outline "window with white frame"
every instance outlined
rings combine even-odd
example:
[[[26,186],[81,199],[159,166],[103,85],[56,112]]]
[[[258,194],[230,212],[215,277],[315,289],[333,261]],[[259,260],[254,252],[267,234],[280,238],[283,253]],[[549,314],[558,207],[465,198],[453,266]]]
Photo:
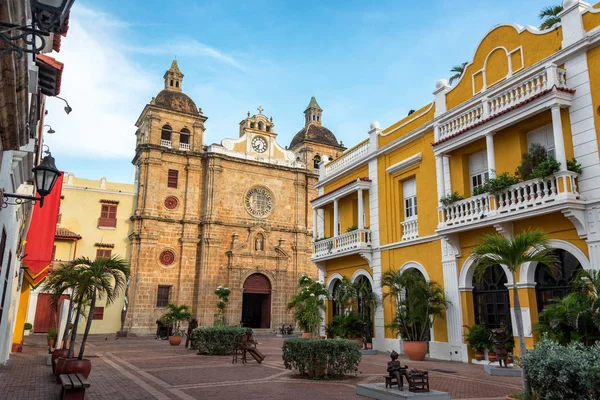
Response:
[[[416,180],[414,178],[403,182],[404,211],[404,216],[405,220],[408,220],[417,218],[417,207],[416,184]]]
[[[527,133],[527,137],[528,149],[533,143],[539,144],[546,148],[548,156],[555,158],[555,147],[553,133],[552,125],[550,124],[539,128]]]
[[[469,171],[471,190],[472,195],[474,190],[484,185],[489,179],[489,173],[487,159],[487,154],[485,150],[484,151],[470,155],[468,160],[469,162]]]

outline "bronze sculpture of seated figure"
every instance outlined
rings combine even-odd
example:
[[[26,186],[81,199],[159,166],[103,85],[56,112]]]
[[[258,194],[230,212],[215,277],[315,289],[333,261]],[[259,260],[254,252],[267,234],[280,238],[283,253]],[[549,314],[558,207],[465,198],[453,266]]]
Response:
[[[387,363],[388,376],[384,378],[386,378],[386,387],[392,387],[392,385],[397,384],[399,388],[399,390],[403,390],[403,377],[406,377],[407,383],[409,382],[408,369],[407,365],[402,366],[398,359],[399,355],[396,351],[392,351],[391,356],[391,361]]]

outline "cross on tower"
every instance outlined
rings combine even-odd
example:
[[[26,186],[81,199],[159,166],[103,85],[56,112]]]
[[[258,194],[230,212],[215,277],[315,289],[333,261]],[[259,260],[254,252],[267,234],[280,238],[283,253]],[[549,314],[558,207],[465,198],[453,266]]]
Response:
[[[259,112],[259,114],[262,114],[263,109],[264,110],[260,105],[257,109]]]

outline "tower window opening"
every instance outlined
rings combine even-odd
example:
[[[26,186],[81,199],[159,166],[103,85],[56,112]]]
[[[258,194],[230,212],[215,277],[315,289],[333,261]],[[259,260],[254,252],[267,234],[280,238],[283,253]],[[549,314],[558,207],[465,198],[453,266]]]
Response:
[[[172,88],[173,84],[173,80],[170,80],[170,85]]]
[[[264,126],[262,122],[259,122],[258,127],[259,130],[263,130],[264,128]]]
[[[251,121],[250,128],[254,129],[255,128],[255,124],[256,123],[252,122]]]
[[[270,132],[271,131],[270,126],[267,126],[266,128],[266,132]]]
[[[321,161],[321,157],[318,155],[316,155],[313,160],[313,163],[314,169],[319,169],[319,165]]]
[[[320,121],[320,117],[318,115],[317,117],[317,121]]]
[[[315,115],[313,115],[312,118],[313,121],[315,121]]]
[[[162,128],[161,133],[161,140],[171,141],[172,128],[168,125],[164,125]]]
[[[175,84],[178,89],[179,87],[179,81],[176,81]]]

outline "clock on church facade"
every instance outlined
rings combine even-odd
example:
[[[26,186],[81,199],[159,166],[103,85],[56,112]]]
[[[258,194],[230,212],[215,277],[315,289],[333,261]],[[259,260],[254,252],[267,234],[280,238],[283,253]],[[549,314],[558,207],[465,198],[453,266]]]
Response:
[[[166,303],[187,304],[201,325],[212,325],[217,312],[215,290],[220,284],[232,290],[226,316],[226,324],[269,329],[285,324],[294,324],[292,316],[285,307],[296,290],[299,277],[305,273],[316,277],[317,270],[310,260],[312,252],[312,215],[310,200],[318,195],[312,185],[318,180],[314,162],[316,157],[337,158],[344,150],[333,134],[320,123],[322,111],[314,99],[305,112],[305,125],[292,142],[289,149],[278,144],[273,118],[265,116],[261,107],[240,122],[237,138],[223,139],[220,144],[204,144],[206,116],[182,90],[183,75],[174,61],[164,76],[165,87],[143,110],[137,122],[135,158],[137,194],[132,220],[130,263],[132,268],[125,328],[137,333],[154,333],[156,328],[155,322],[165,310]]]

